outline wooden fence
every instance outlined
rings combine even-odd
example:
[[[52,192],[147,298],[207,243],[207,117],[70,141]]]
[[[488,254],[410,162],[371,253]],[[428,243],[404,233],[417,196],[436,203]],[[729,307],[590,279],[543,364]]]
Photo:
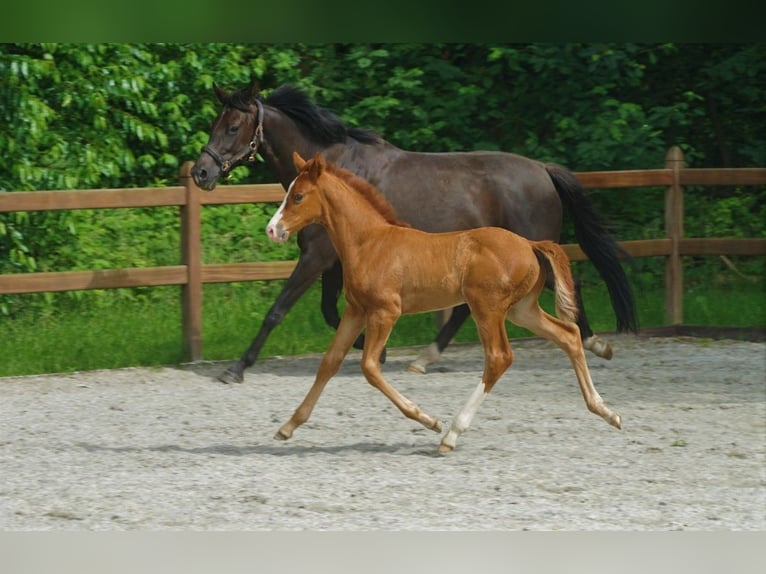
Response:
[[[171,187],[0,193],[0,212],[110,208],[179,206],[181,221],[181,264],[172,266],[102,270],[11,274],[0,275],[0,294],[10,294],[169,285],[180,285],[182,292],[183,337],[187,359],[194,361],[202,359],[202,285],[208,283],[285,279],[293,270],[296,261],[210,264],[202,264],[201,233],[201,208],[206,205],[270,202],[280,203],[285,192],[280,184],[241,185],[220,186],[212,193],[203,191],[195,185],[190,175],[191,161],[181,167],[180,186]],[[666,322],[671,325],[683,324],[683,275],[681,257],[685,255],[766,255],[766,238],[685,238],[683,228],[683,187],[687,185],[766,185],[766,168],[708,169],[685,169],[682,151],[675,146],[667,152],[665,169],[591,172],[576,172],[577,176],[585,188],[608,188],[665,187],[665,237],[660,239],[625,241],[619,244],[634,257],[662,256],[666,258]],[[564,246],[571,260],[585,260],[586,256],[577,245],[569,244]]]

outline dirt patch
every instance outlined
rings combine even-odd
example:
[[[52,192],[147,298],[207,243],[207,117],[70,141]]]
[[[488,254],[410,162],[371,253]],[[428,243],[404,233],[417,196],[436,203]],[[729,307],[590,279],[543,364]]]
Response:
[[[319,362],[319,356],[269,359],[249,370],[243,385],[223,385],[212,380],[226,365],[203,364],[177,368],[133,369],[0,379],[0,530],[286,530],[309,529],[362,530],[675,530],[754,530],[766,528],[766,343],[680,337],[660,338],[612,336],[616,356],[610,362],[588,356],[595,385],[609,405],[622,415],[623,428],[620,432],[586,410],[566,355],[543,341],[527,340],[514,343],[515,363],[497,385],[450,456],[436,456],[439,436],[404,418],[383,396],[366,384],[358,368],[359,353],[351,355],[323,395],[310,421],[285,443],[271,438],[305,395]],[[413,349],[390,349],[384,375],[403,393],[447,424],[472,391],[481,374],[482,352],[477,345],[457,345],[426,377],[404,372],[416,353]]]

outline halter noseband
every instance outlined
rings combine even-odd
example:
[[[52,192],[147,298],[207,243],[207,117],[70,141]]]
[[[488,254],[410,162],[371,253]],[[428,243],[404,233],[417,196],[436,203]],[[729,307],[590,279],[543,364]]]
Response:
[[[247,149],[241,152],[230,160],[225,160],[218,152],[208,145],[206,145],[202,148],[202,152],[208,154],[215,162],[219,167],[223,176],[227,178],[231,175],[229,172],[246,158],[248,162],[253,162],[259,146],[264,141],[263,132],[263,107],[260,101],[256,99],[257,115],[257,123],[254,129],[252,137]]]

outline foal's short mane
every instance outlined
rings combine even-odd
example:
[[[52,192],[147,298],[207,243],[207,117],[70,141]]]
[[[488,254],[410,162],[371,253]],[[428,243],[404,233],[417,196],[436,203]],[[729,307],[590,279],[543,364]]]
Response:
[[[407,223],[402,221],[397,218],[394,208],[383,196],[378,189],[366,180],[345,169],[339,167],[333,164],[327,164],[326,168],[330,173],[343,181],[350,187],[357,192],[381,214],[389,224],[401,227],[412,227]]]

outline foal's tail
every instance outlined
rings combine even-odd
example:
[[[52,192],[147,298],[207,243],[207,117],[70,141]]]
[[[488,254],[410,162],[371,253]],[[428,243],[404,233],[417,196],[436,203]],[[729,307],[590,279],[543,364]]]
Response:
[[[530,242],[533,249],[548,261],[552,270],[554,282],[556,313],[559,318],[576,322],[578,314],[578,308],[574,292],[574,282],[571,271],[569,259],[561,246],[551,241]]]
[[[551,178],[563,204],[573,219],[575,235],[579,244],[605,282],[616,317],[618,331],[636,331],[638,323],[633,295],[628,279],[620,263],[620,258],[628,259],[629,255],[620,247],[601,221],[592,204],[586,195],[580,183],[572,172],[556,164],[546,164],[545,168]]]

